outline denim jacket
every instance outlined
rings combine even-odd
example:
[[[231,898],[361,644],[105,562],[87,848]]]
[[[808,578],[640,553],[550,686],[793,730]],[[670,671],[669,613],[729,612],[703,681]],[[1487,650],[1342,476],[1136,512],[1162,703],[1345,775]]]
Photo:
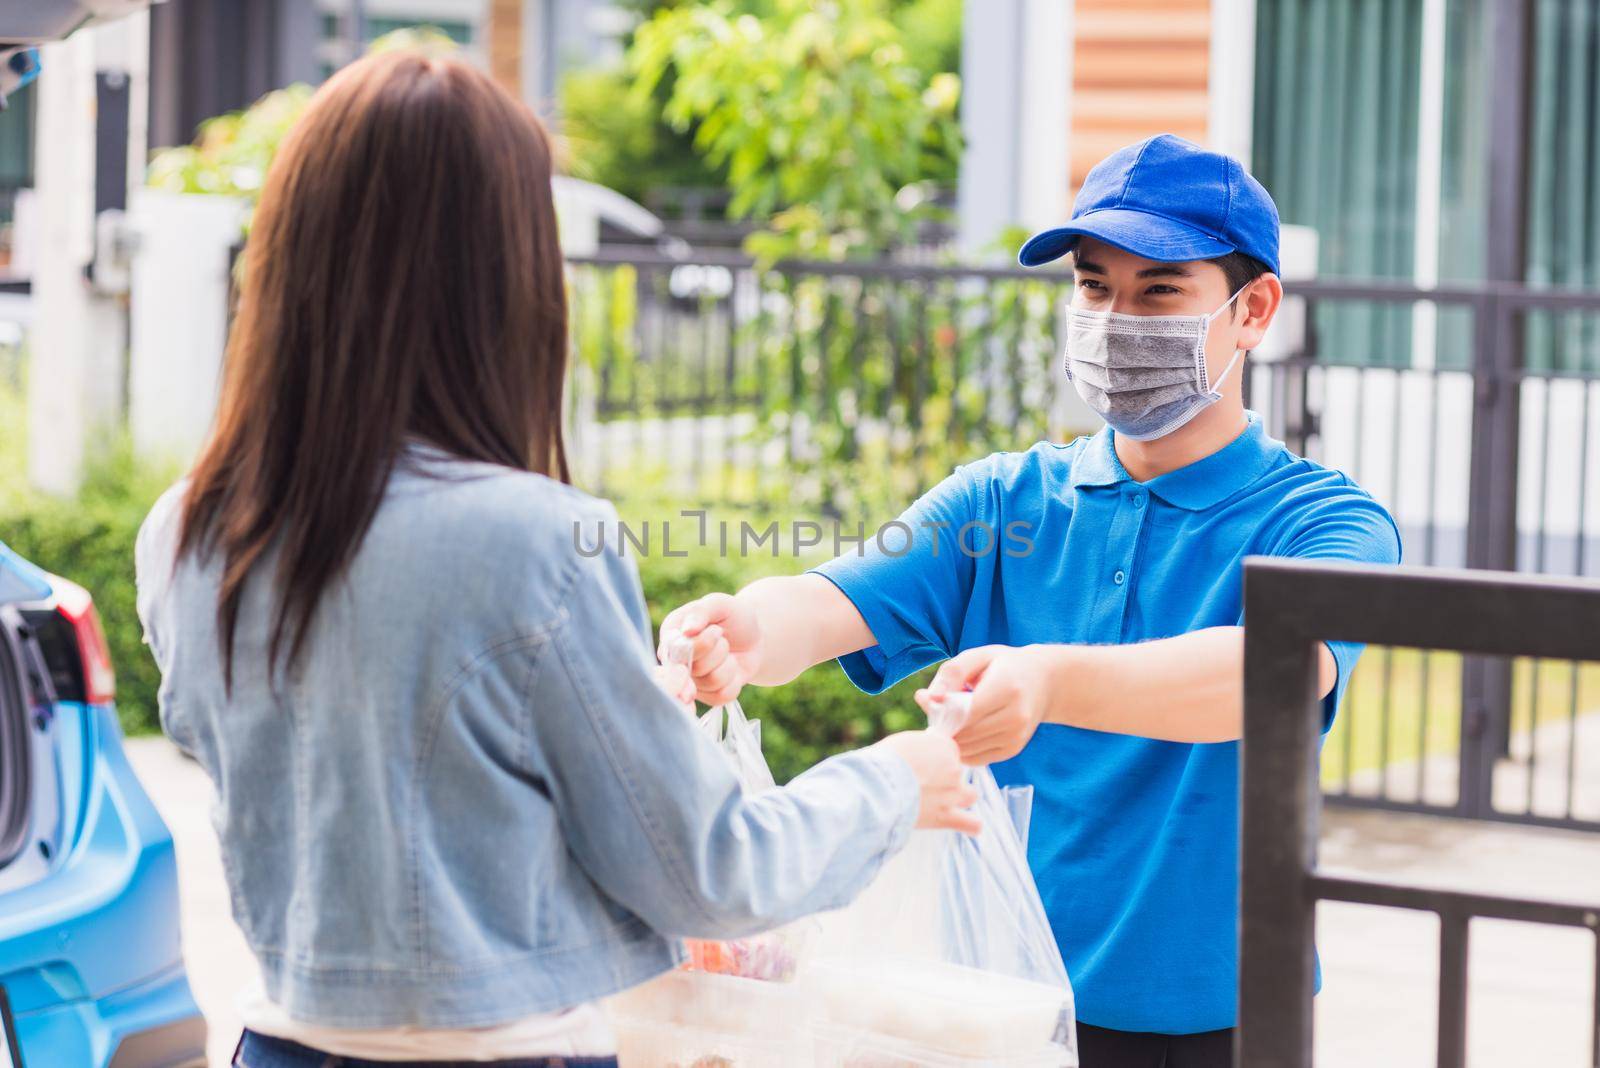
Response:
[[[167,492],[146,520],[138,541],[139,611],[161,673],[162,727],[201,763],[217,788],[213,822],[220,839],[234,915],[261,966],[267,995],[294,1019],[331,1026],[453,1028],[486,1025],[581,1003],[640,983],[679,962],[679,937],[735,937],[848,902],[911,833],[919,791],[908,765],[886,750],[865,750],[828,760],[780,790],[744,797],[722,755],[654,681],[650,626],[633,561],[617,554],[613,507],[545,477],[457,459],[414,445],[392,475],[376,516],[345,575],[322,595],[303,653],[289,671],[268,672],[266,650],[273,618],[270,556],[247,581],[237,620],[232,694],[225,692],[215,623],[220,562],[173,555],[184,483]],[[590,556],[600,522],[611,532],[606,550]]]

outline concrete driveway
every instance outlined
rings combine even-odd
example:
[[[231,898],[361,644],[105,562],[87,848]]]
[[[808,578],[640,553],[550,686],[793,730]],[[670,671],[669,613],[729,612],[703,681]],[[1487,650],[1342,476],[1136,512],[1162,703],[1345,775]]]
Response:
[[[1318,921],[1325,985],[1317,1004],[1316,1064],[1321,1068],[1410,1068],[1434,1063],[1437,922],[1430,916],[1334,903],[1320,906]],[[1324,866],[1455,887],[1600,903],[1600,835],[1470,823],[1439,818],[1334,810],[1325,812],[1321,858]],[[1588,1027],[1595,994],[1596,939],[1583,931],[1480,921],[1472,927],[1470,1060],[1473,1065],[1525,1065],[1549,1068],[1591,1068]],[[133,765],[175,836],[180,872],[185,955],[195,995],[211,1027],[210,1051],[214,1068],[226,1066],[240,1030],[234,998],[256,975],[255,964],[232,918],[215,837],[209,825],[210,785],[202,771],[162,738],[138,738],[126,744]]]

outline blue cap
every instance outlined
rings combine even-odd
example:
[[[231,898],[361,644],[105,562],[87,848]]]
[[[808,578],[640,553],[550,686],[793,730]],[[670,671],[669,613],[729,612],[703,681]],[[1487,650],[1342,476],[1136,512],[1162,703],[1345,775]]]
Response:
[[[1231,157],[1206,150],[1173,134],[1162,134],[1119,150],[1090,170],[1075,200],[1070,223],[1035,235],[1020,249],[1019,263],[1030,267],[1048,263],[1071,251],[1083,234],[1146,259],[1167,262],[1212,259],[1238,250],[1260,261],[1276,274],[1279,270],[1279,215],[1270,194]]]

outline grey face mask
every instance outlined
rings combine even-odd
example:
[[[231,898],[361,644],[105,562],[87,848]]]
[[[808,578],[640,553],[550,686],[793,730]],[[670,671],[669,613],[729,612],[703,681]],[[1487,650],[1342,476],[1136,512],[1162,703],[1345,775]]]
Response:
[[[1072,308],[1070,312],[1065,371],[1082,398],[1119,435],[1144,442],[1173,432],[1222,398],[1221,385],[1242,355],[1238,350],[1214,385],[1207,381],[1204,353],[1209,324],[1233,304],[1242,288],[1212,313],[1198,316],[1143,316]]]

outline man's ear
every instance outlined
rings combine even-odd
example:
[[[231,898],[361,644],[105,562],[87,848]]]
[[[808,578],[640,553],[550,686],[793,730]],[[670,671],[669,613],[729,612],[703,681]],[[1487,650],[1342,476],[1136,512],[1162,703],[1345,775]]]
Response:
[[[1267,272],[1253,280],[1238,299],[1237,304],[1242,310],[1243,318],[1236,344],[1239,349],[1251,350],[1259,346],[1279,308],[1283,297],[1283,289],[1279,276]]]

